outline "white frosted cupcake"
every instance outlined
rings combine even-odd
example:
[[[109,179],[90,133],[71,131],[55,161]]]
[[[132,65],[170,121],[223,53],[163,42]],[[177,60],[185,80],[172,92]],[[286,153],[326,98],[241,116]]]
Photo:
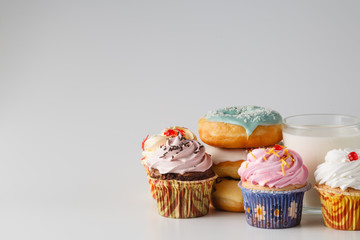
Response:
[[[346,230],[360,230],[360,149],[335,149],[328,152],[325,158],[325,162],[319,165],[314,173],[317,184],[315,187],[318,190],[320,197],[323,217],[325,225],[333,229]]]

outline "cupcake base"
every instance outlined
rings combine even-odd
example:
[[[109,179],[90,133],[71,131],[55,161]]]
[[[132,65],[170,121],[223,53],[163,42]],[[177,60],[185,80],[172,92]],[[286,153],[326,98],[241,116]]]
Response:
[[[360,230],[360,191],[343,191],[340,189],[334,189],[323,185],[317,186],[316,184],[315,188],[318,192],[320,196],[322,214],[324,222],[327,227],[339,230]]]
[[[287,191],[272,191],[249,189],[241,186],[241,182],[239,182],[239,187],[241,188],[243,196],[246,220],[249,225],[260,228],[274,229],[287,228],[293,227],[299,225],[302,217],[302,205],[304,193],[311,188],[311,184],[308,184],[304,187],[298,189]]]
[[[154,186],[155,197],[157,204],[158,211],[161,216],[172,218],[190,218],[203,216],[208,213],[213,184],[217,176],[208,179],[195,181],[160,180],[160,179],[149,178],[150,183]]]

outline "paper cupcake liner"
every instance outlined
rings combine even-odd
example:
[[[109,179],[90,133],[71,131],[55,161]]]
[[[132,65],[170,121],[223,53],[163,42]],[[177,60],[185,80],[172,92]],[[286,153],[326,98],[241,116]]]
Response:
[[[155,188],[151,182],[150,179],[150,170],[145,161],[145,159],[142,159],[141,161],[145,169],[147,176],[150,188],[150,191],[153,198],[155,199],[156,195],[155,197]]]
[[[239,187],[241,188],[243,196],[246,220],[249,225],[260,228],[274,229],[287,228],[293,227],[300,224],[302,213],[302,205],[304,193],[311,188],[311,184],[307,184],[305,187],[298,189],[287,191],[271,191],[248,189],[241,186],[241,182],[239,182]]]
[[[207,214],[209,210],[210,201],[213,184],[217,176],[208,179],[196,181],[188,181],[166,180],[162,180],[151,178],[148,180],[154,185],[158,211],[161,216],[172,218],[190,218],[203,216]]]
[[[315,186],[320,196],[321,206],[323,219],[326,226],[330,228],[341,230],[360,230],[360,192],[344,192],[340,193],[336,191],[329,189],[322,188],[318,186]]]

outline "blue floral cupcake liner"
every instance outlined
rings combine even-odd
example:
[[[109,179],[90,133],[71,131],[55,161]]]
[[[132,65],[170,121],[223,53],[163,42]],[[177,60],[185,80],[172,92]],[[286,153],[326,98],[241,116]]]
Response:
[[[249,189],[242,187],[240,181],[238,185],[241,189],[243,196],[246,220],[249,225],[260,228],[274,229],[295,227],[300,224],[302,213],[302,205],[304,193],[311,188],[311,184],[309,183],[303,188],[287,191],[272,191]]]

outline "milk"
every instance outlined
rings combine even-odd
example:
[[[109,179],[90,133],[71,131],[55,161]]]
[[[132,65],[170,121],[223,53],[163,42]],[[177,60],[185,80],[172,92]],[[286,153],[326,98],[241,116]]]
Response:
[[[360,148],[360,130],[357,128],[329,128],[325,126],[322,128],[315,128],[310,130],[288,129],[284,129],[283,133],[284,145],[289,148],[299,153],[302,158],[305,165],[309,171],[309,176],[308,181],[314,185],[315,183],[314,173],[318,165],[324,162],[324,159],[327,152],[333,149],[356,148]],[[303,205],[306,207],[318,208],[320,205],[319,195],[315,189],[312,189],[305,193]]]

